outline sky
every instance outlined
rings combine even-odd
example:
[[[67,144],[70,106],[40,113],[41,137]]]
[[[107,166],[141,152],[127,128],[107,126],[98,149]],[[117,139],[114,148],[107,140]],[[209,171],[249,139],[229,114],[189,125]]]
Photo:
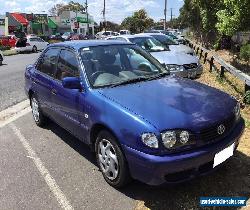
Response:
[[[164,17],[163,11],[164,7],[164,0],[122,0],[124,1],[118,0],[106,0],[106,19],[113,22],[120,23],[126,17],[132,15],[134,11],[144,8],[149,13],[147,14],[156,21],[158,21]],[[5,12],[9,12],[42,13],[47,12],[54,5],[58,3],[66,3],[70,0],[0,0],[0,14],[5,14]],[[94,16],[94,20],[97,22],[103,21],[102,20],[103,0],[88,0],[89,7],[89,13]],[[167,0],[167,18],[170,19],[170,8],[173,8],[173,13],[174,17],[178,17],[179,13],[179,10],[182,6],[184,0]],[[85,0],[74,0],[81,3],[85,3]]]

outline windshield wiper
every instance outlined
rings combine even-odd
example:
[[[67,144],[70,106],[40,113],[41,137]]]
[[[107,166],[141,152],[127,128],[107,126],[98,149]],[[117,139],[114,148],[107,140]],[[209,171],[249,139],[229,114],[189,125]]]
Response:
[[[161,78],[170,74],[169,72],[163,72],[161,73],[147,78],[147,82],[148,81],[156,79]]]
[[[117,83],[110,85],[109,87],[113,88],[114,87],[122,85],[129,84],[133,83],[147,80],[147,78],[145,77],[139,77],[135,78],[127,80]]]

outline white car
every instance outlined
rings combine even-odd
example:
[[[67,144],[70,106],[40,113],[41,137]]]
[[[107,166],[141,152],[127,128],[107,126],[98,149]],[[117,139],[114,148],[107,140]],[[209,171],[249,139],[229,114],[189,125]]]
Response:
[[[49,43],[44,41],[44,40],[39,37],[32,36],[28,36],[27,38],[26,36],[26,42],[25,39],[23,39],[19,43],[19,40],[17,43],[15,48],[17,52],[22,52],[27,51],[34,52],[41,51],[46,48]]]
[[[4,57],[4,56],[1,50],[0,51],[0,64],[1,66],[3,61]]]
[[[108,31],[104,32],[106,31],[100,31],[102,32],[98,32],[96,35],[96,38],[99,39],[106,39],[108,37],[114,36],[115,35],[113,31]]]

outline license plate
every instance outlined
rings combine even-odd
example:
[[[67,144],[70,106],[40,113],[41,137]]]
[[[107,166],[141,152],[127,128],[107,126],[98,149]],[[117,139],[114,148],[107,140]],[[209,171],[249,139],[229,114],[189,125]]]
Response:
[[[219,152],[215,154],[214,159],[214,161],[213,168],[220,164],[226,160],[230,157],[233,156],[235,145],[235,143],[233,143],[233,144]]]

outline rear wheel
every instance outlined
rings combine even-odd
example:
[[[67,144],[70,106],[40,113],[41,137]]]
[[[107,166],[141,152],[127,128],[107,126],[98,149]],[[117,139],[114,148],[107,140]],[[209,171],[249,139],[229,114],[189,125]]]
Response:
[[[33,94],[31,97],[31,103],[32,113],[34,120],[37,125],[41,127],[41,126],[45,125],[47,120],[45,116],[43,114],[40,108],[40,107],[39,103],[37,99]]]
[[[1,55],[0,56],[0,65],[2,65],[2,63],[3,59]]]
[[[129,172],[129,171],[126,160],[119,145],[118,144],[114,136],[109,132],[105,130],[102,130],[99,134],[96,140],[95,147],[96,156],[97,162],[105,180],[107,181],[107,183],[114,187],[119,188],[125,186],[131,179]]]
[[[33,46],[32,51],[33,53],[37,53],[37,47],[35,46]]]

